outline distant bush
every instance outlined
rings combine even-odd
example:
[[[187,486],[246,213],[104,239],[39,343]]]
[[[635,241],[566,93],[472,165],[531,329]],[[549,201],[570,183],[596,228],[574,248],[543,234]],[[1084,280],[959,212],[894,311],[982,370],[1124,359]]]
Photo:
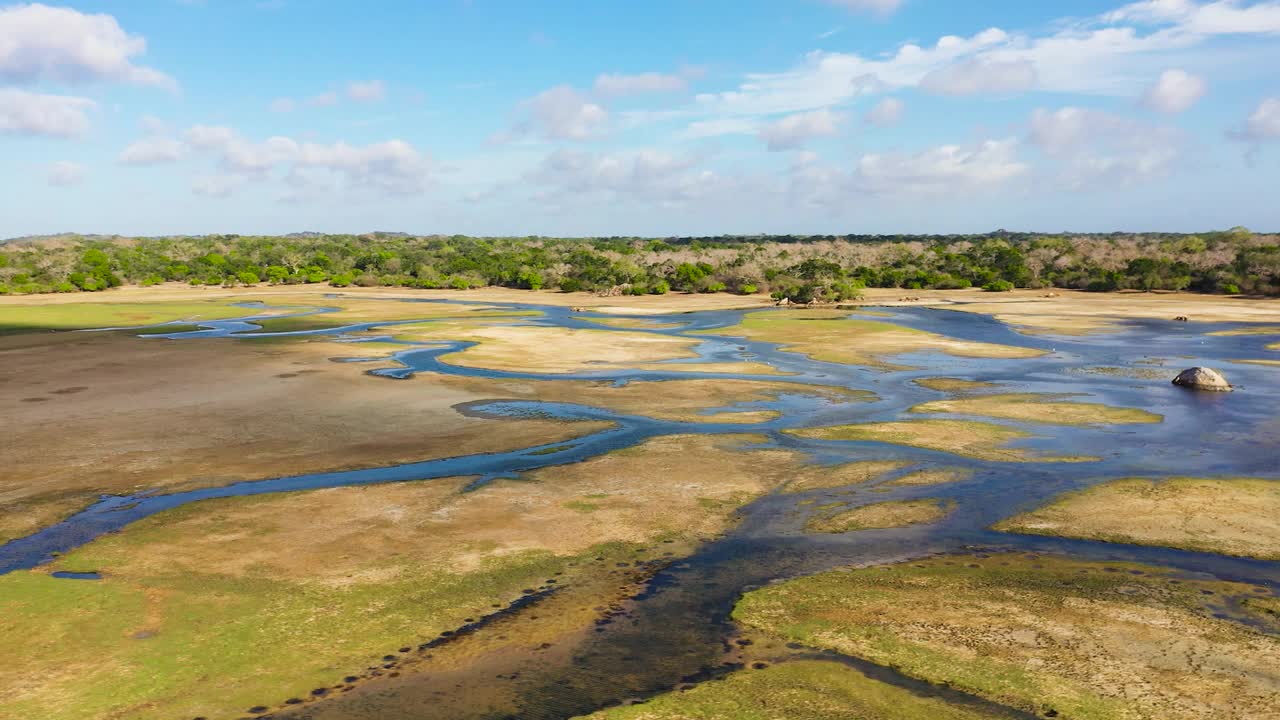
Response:
[[[983,285],[982,290],[989,292],[1006,292],[1011,291],[1015,288],[1014,284],[1006,280],[996,280]]]

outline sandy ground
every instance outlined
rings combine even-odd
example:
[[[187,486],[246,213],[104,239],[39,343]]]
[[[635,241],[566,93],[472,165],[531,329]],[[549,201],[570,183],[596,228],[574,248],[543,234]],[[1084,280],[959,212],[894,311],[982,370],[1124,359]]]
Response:
[[[1072,537],[1147,545],[1155,545],[1274,560],[1280,559],[1280,482],[1267,480],[1178,478],[1161,481],[1136,479],[1118,480],[1064,496],[1044,507],[997,523],[993,529],[1013,532]]]

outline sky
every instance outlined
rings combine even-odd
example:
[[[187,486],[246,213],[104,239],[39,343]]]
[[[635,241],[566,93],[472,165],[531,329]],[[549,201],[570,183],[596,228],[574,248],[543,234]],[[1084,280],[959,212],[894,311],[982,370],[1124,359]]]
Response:
[[[1043,232],[1198,231],[1242,225],[1258,231],[1280,231],[1280,0],[1175,0],[1036,2],[1013,0],[655,0],[636,2],[453,0],[122,0],[61,5],[0,2],[0,237],[66,232],[148,235],[170,234],[404,231],[414,233],[559,236],[986,232],[1000,228]]]

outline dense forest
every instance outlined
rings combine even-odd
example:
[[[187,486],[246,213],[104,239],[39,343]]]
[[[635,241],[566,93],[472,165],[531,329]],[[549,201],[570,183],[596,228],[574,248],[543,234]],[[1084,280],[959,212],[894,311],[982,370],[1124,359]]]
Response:
[[[313,284],[463,289],[486,286],[641,294],[697,292],[767,293],[797,302],[854,299],[862,287],[1011,289],[1056,287],[1089,290],[1189,290],[1211,293],[1280,295],[1280,243],[1276,236],[1236,229],[1198,234],[1127,234],[1051,235],[1003,232],[949,236],[731,236],[700,238],[487,238],[460,236],[410,236],[402,234],[333,235],[310,233],[285,236],[222,235],[145,238],[64,236],[10,241],[0,246],[0,294],[100,291],[126,284],[147,286],[170,282],[203,285]]]

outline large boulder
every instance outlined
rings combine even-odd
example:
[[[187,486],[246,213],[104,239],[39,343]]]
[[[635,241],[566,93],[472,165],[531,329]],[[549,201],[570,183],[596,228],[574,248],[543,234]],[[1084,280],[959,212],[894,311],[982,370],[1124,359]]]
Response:
[[[1179,373],[1173,380],[1173,384],[1192,389],[1205,391],[1230,392],[1233,388],[1220,373],[1210,368],[1200,367],[1193,367]]]

